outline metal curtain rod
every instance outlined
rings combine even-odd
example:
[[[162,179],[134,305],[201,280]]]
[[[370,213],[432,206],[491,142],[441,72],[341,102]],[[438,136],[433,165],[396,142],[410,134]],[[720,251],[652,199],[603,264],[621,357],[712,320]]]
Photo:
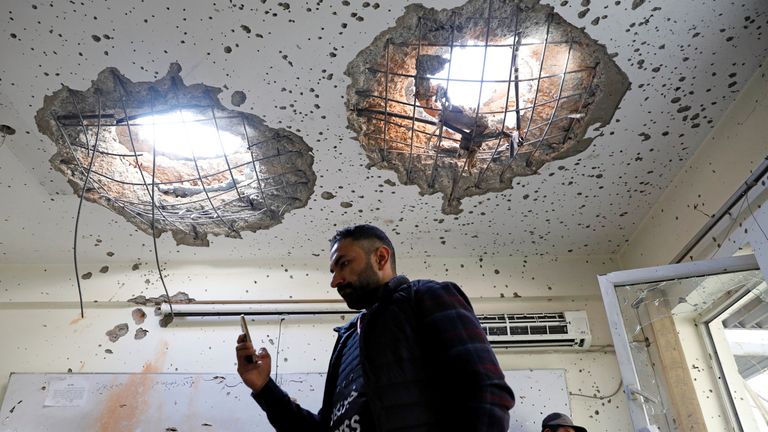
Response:
[[[212,301],[174,304],[174,316],[179,317],[240,316],[238,315],[255,316],[302,315],[340,315],[358,312],[348,308],[342,300],[269,300],[256,302],[224,301]],[[170,315],[170,308],[167,303],[163,303],[159,308],[159,315]]]

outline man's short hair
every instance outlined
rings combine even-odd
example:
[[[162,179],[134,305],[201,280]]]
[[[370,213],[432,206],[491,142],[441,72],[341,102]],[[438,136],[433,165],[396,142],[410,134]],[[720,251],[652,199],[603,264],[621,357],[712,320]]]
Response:
[[[393,271],[396,272],[395,249],[389,237],[378,227],[368,224],[362,224],[344,228],[338,231],[330,240],[331,248],[342,240],[350,240],[363,242],[370,241],[370,245],[363,245],[363,250],[370,255],[378,246],[383,245],[387,247],[390,251],[390,261]]]

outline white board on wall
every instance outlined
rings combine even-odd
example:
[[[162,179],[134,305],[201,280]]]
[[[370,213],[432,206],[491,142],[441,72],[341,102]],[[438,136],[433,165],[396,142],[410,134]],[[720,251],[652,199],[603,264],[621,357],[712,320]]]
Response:
[[[0,432],[75,431],[211,431],[272,430],[265,415],[251,398],[250,393],[236,374],[199,374],[157,373],[135,374],[80,373],[68,374],[12,373],[0,413]],[[505,378],[516,393],[517,403],[511,414],[510,431],[537,430],[543,417],[554,410],[570,414],[564,369],[547,370],[519,370],[505,371]],[[315,412],[320,408],[326,374],[312,373],[281,374],[278,380],[282,387],[304,407]]]

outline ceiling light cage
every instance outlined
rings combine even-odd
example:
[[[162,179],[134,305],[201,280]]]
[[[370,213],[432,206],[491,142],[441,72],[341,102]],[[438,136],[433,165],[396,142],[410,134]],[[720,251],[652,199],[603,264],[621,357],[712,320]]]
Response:
[[[84,92],[63,88],[47,98],[45,107],[37,113],[39,128],[56,143],[58,151],[51,159],[53,166],[64,174],[79,195],[85,190],[84,198],[103,205],[120,214],[143,231],[158,236],[169,230],[179,244],[208,245],[207,234],[241,238],[241,232],[268,228],[279,223],[286,211],[305,206],[314,188],[316,178],[312,168],[311,148],[298,136],[288,131],[269,128],[256,115],[225,109],[215,96],[220,90],[201,85],[185,87],[176,71],[153,83],[131,83],[112,68],[102,72],[91,88]]]
[[[423,193],[444,192],[444,213],[458,213],[461,197],[510,188],[514,176],[535,174],[548,161],[568,157],[585,149],[592,140],[583,140],[588,125],[600,122],[607,125],[628,86],[628,80],[598,43],[555,13],[551,7],[528,1],[478,0],[452,10],[427,9],[419,5],[411,5],[394,27],[384,32],[348,66],[347,73],[354,81],[348,89],[349,123],[366,151],[372,166],[394,169],[404,184],[418,184]]]

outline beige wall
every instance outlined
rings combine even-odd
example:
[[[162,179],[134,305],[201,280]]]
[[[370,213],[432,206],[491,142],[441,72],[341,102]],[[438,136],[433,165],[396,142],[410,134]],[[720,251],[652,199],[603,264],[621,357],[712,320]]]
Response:
[[[677,176],[618,255],[623,268],[636,268],[668,264],[672,259],[707,221],[709,215],[715,213],[749,176],[768,154],[768,141],[766,137],[766,126],[768,122],[768,60],[756,73],[686,166]],[[715,243],[708,236],[704,241],[704,248]],[[703,251],[696,258],[707,258],[707,253]]]
[[[629,269],[669,264],[673,258],[708,220],[708,215],[715,213],[749,176],[768,154],[765,126],[768,122],[768,61],[754,76],[720,122],[713,130],[691,160],[671,184],[624,248],[616,257],[623,269]],[[701,339],[700,330],[695,322],[696,316],[675,316],[675,324],[695,390],[708,430],[731,430],[724,403],[720,394],[710,356]],[[768,194],[761,185],[750,196],[754,217],[748,207],[736,206],[732,218],[728,215],[690,254],[695,260],[731,255],[748,245],[750,236],[761,235],[751,221],[756,217],[763,226],[768,226],[768,214],[764,205]]]
[[[16,372],[138,372],[149,362],[162,365],[159,372],[215,372],[234,373],[233,342],[239,332],[238,320],[230,318],[179,319],[167,328],[160,328],[150,306],[143,308],[149,316],[143,327],[150,331],[144,340],[133,340],[136,327],[131,318],[132,305],[124,301],[135,295],[156,296],[163,293],[152,264],[142,264],[136,272],[131,270],[132,262],[111,263],[108,273],[99,273],[100,264],[81,263],[82,272],[91,271],[94,277],[82,282],[86,303],[86,319],[80,319],[72,266],[7,265],[0,268],[0,325],[5,330],[0,337],[5,350],[0,359],[0,375]],[[424,277],[456,281],[468,292],[478,313],[580,310],[587,309],[596,352],[527,354],[499,351],[499,359],[504,369],[565,368],[569,392],[597,396],[613,393],[621,381],[611,343],[595,275],[615,270],[617,266],[610,257],[579,257],[557,258],[529,257],[497,259],[399,259],[399,270],[413,278]],[[222,299],[337,299],[337,294],[328,287],[329,275],[325,258],[318,258],[314,261],[294,261],[171,266],[165,274],[170,292],[183,290],[199,300]],[[279,320],[273,317],[257,319],[250,327],[254,339],[269,348],[279,363],[279,372],[324,372],[335,336],[331,328],[343,322],[338,316],[328,317],[287,317],[279,330]],[[592,430],[631,431],[623,391],[615,396],[602,401],[573,395],[570,399],[574,418]],[[104,333],[118,323],[129,323],[129,334],[116,342],[109,342]],[[4,393],[6,384],[3,378],[0,393]]]
[[[413,278],[424,277],[457,281],[469,293],[478,312],[553,311],[587,309],[596,346],[612,344],[595,276],[622,268],[633,268],[667,263],[707,220],[693,205],[707,213],[714,213],[767,153],[761,127],[768,122],[768,84],[765,64],[691,161],[666,192],[618,257],[517,257],[490,259],[400,259],[400,269]],[[129,315],[134,306],[124,301],[137,294],[156,296],[162,292],[151,262],[132,272],[132,262],[109,263],[110,270],[103,274],[98,272],[103,263],[81,263],[81,273],[92,272],[94,277],[83,282],[87,310],[85,319],[78,319],[77,297],[71,265],[0,265],[0,324],[4,330],[0,337],[5,351],[0,359],[0,376],[12,372],[61,372],[69,369],[86,372],[139,372],[147,361],[159,362],[165,372],[234,372],[233,341],[239,331],[236,319],[181,319],[167,328],[159,327],[150,307],[143,308],[150,316],[143,327],[151,333],[139,342],[131,337],[136,328]],[[240,299],[337,298],[328,285],[328,270],[324,257],[314,261],[232,262],[212,266],[172,263],[166,277],[170,292],[185,291],[198,299]],[[334,336],[331,328],[342,321],[337,317],[313,318],[288,317],[280,329],[276,318],[260,318],[252,327],[253,337],[276,353],[278,337],[281,351],[276,356],[281,372],[324,372]],[[498,353],[504,369],[544,368],[565,368],[569,392],[590,395],[608,395],[618,387],[620,380],[615,356],[608,348],[587,353]],[[574,418],[590,430],[631,431],[623,391],[614,397],[603,401],[576,396],[570,397]],[[103,332],[124,321],[131,327],[127,336],[115,343],[109,342]],[[5,381],[0,386],[0,396],[5,390]]]

